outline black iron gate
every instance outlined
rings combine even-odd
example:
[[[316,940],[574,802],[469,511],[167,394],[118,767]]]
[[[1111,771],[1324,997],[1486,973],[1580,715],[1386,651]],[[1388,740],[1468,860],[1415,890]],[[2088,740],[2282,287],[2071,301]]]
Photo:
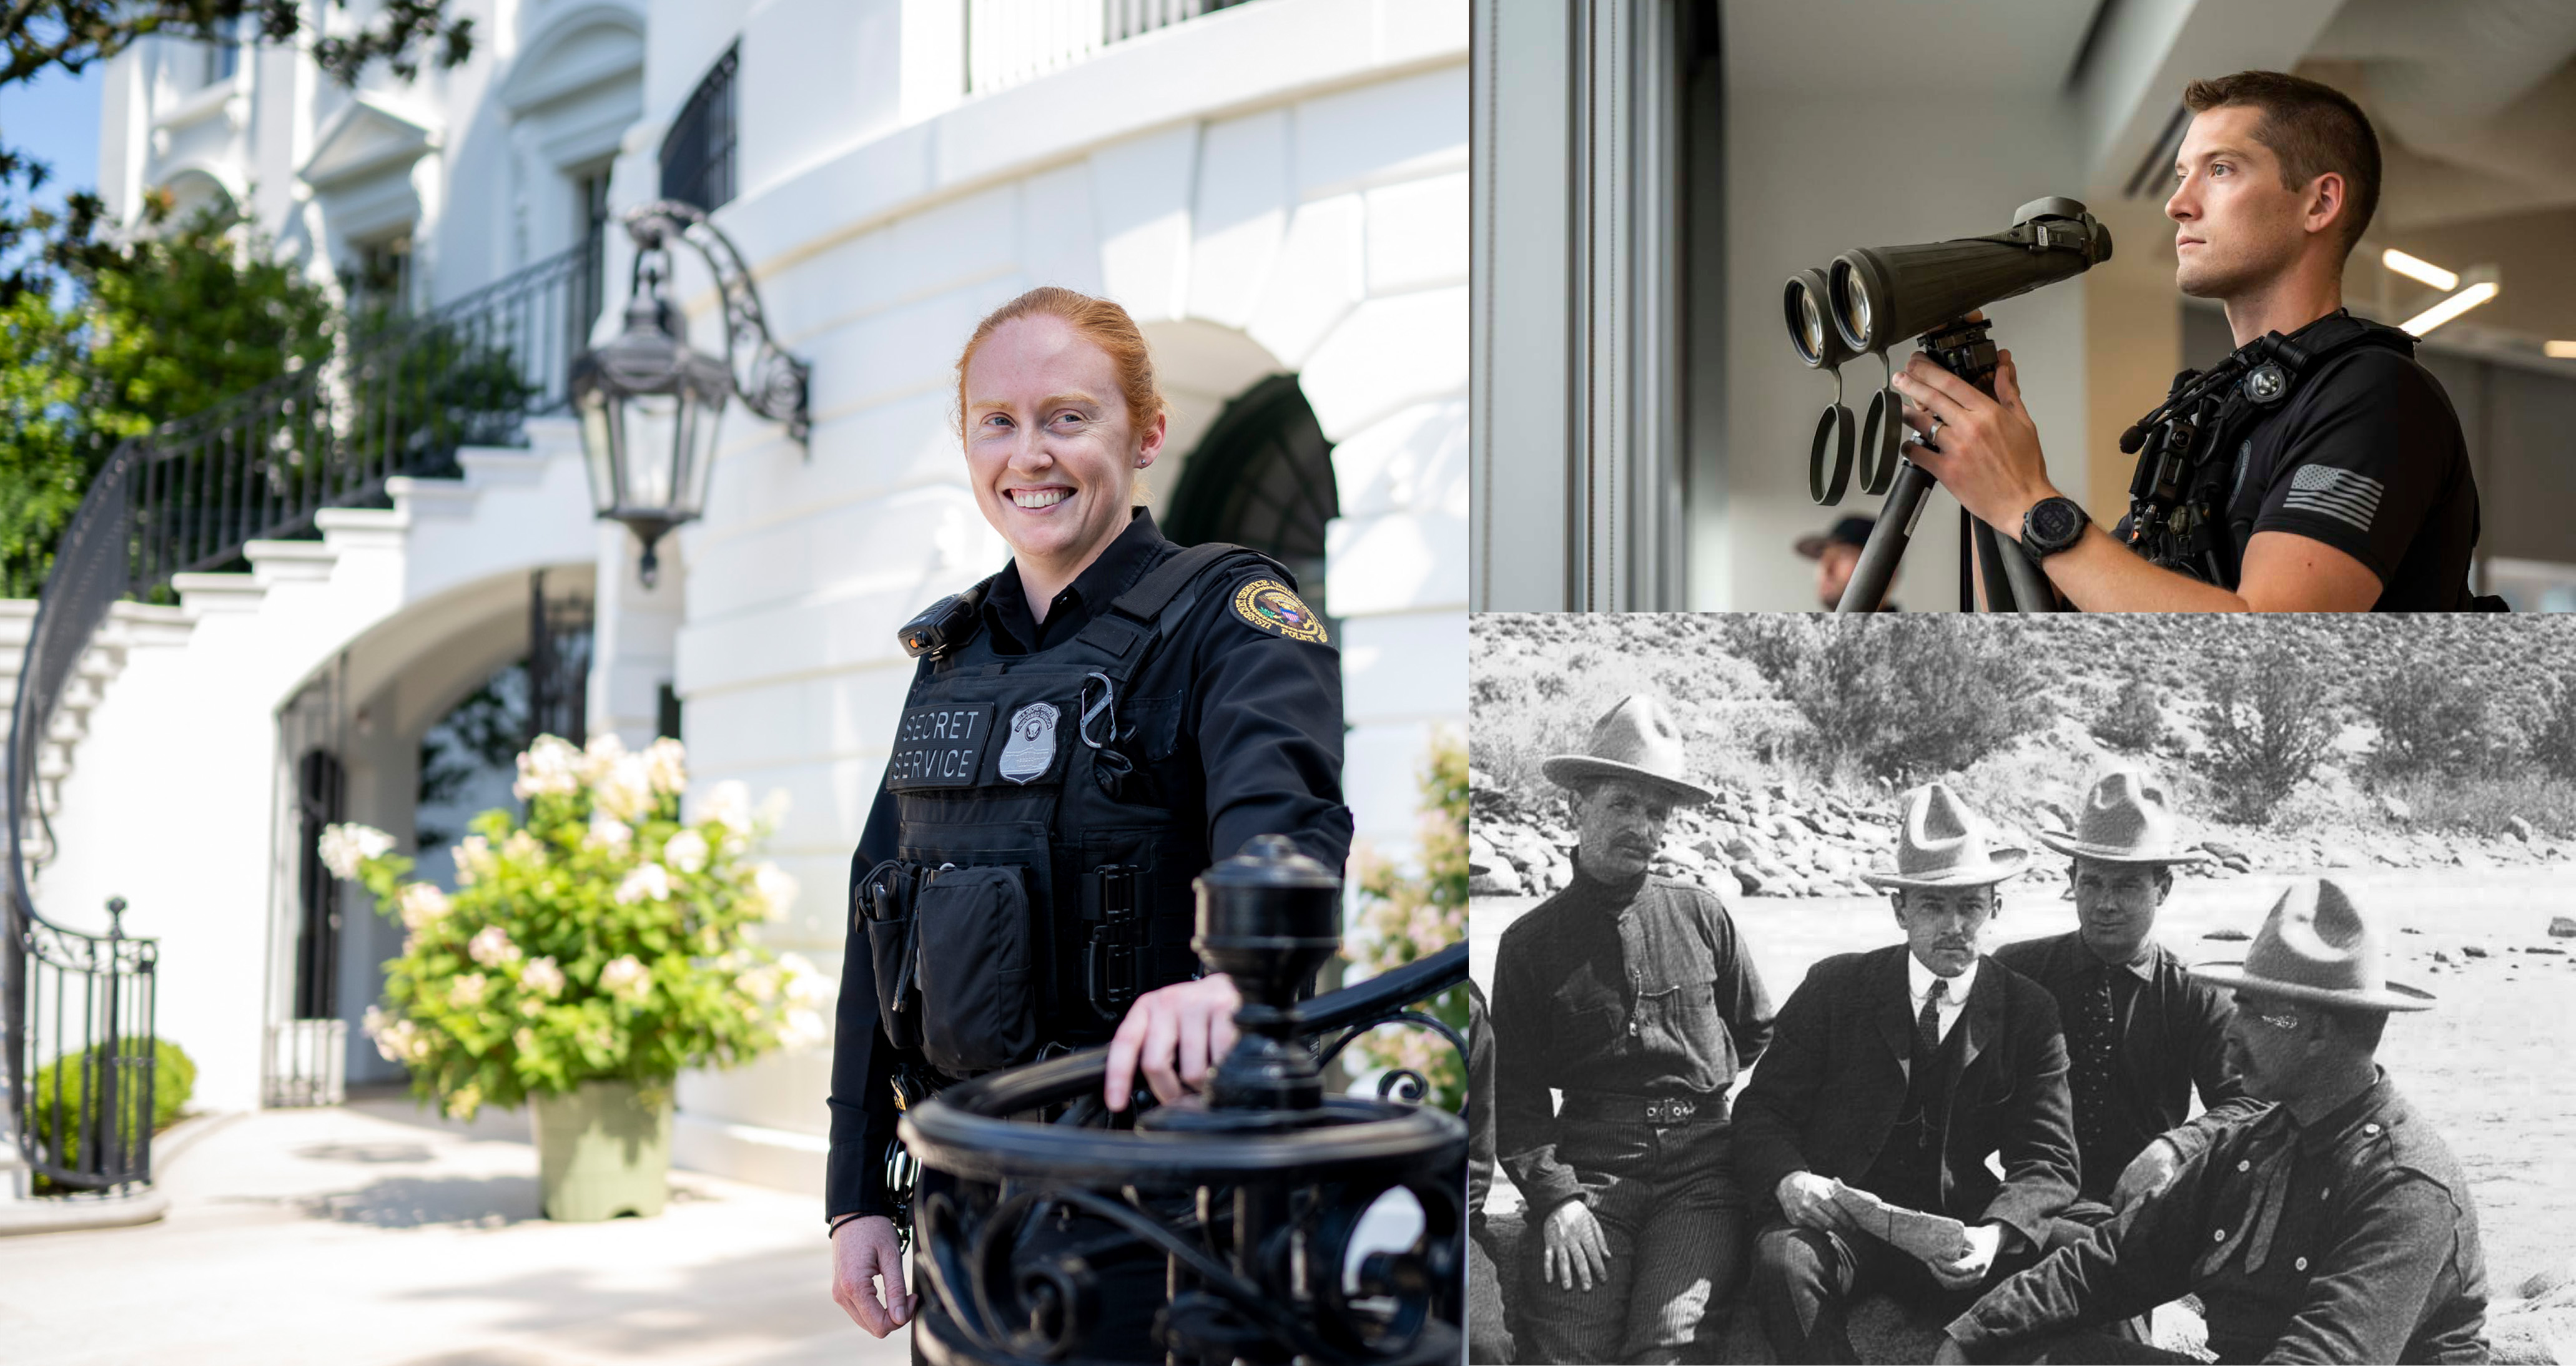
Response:
[[[540,735],[552,734],[580,745],[587,740],[586,705],[592,656],[594,603],[587,597],[548,598],[545,570],[530,576],[530,643],[527,663],[528,705],[523,747]]]

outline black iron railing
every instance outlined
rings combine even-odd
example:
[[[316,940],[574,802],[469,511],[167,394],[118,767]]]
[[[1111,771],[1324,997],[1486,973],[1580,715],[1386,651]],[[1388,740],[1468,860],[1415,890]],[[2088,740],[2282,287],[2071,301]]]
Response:
[[[154,1037],[157,942],[126,937],[121,930],[122,899],[110,901],[111,928],[105,936],[89,935],[33,919],[25,938],[25,1052],[50,1061],[34,1071],[18,1097],[24,1156],[36,1177],[66,1191],[97,1191],[149,1180],[158,1062]]]
[[[64,690],[115,600],[168,596],[174,574],[238,567],[250,541],[313,536],[320,509],[383,503],[388,478],[450,473],[460,446],[516,444],[526,417],[564,405],[570,362],[586,344],[601,303],[600,240],[596,237],[428,313],[374,317],[349,326],[331,357],[118,446],[92,483],[57,548],[24,651],[7,746],[7,922],[0,925],[0,1054],[5,1054],[15,1135],[36,1172],[66,1187],[96,1188],[149,1179],[148,1134],[129,1146],[114,1107],[137,1090],[116,1080],[151,1071],[150,1008],[155,941],[70,931],[38,915],[29,888],[29,824],[46,819],[34,799],[47,733]],[[48,1048],[70,1048],[105,1080],[47,1111],[71,1133],[105,1135],[91,1144],[41,1133],[29,1083],[48,1065],[55,1079],[68,1075]],[[73,978],[105,1014],[72,1011],[50,1027],[34,1015],[41,1005],[67,1008]],[[140,1029],[126,1014],[141,1001]]]
[[[1333,1096],[1305,1108],[1234,1107],[1194,1100],[1144,1112],[1129,1132],[1110,1129],[1101,1099],[1106,1053],[1092,1050],[963,1082],[912,1109],[900,1131],[920,1169],[911,1203],[921,1354],[935,1363],[1092,1361],[1449,1363],[1460,1359],[1466,1130],[1456,1116],[1389,1095],[1422,1095],[1420,1076],[1388,1073],[1376,1098]],[[1453,1030],[1406,1007],[1465,981],[1468,949],[1463,945],[1270,1016],[1270,1027],[1327,1056],[1356,1033],[1392,1021],[1436,1029],[1464,1052]],[[1366,1249],[1364,1214],[1399,1191],[1419,1210],[1419,1229],[1409,1246]]]

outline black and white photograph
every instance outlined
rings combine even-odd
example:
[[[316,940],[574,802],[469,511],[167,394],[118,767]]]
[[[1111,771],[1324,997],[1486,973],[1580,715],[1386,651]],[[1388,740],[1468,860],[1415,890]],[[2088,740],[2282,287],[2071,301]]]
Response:
[[[1469,1359],[1482,1362],[2559,1361],[2576,1331],[2576,1178],[2561,1158],[2576,1104],[2563,1053],[2576,1013],[2576,633],[2556,618],[2072,616],[2012,620],[1891,616],[1478,614],[1470,630],[1470,942],[1481,1016],[1473,1040]]]

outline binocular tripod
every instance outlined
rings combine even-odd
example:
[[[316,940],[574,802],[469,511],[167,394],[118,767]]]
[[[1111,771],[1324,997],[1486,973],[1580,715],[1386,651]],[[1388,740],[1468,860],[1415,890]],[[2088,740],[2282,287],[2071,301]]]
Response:
[[[1837,614],[1877,612],[1912,536],[1925,499],[1936,482],[1928,472],[1903,455],[1900,444],[1892,457],[1882,454],[1876,464],[1893,463],[1892,476],[1863,483],[1884,482],[1886,498],[1836,608]],[[1977,611],[1977,586],[1982,579],[1986,610],[2032,612],[2058,610],[2055,590],[2015,541],[1961,509],[1960,610]],[[1992,397],[1996,358],[1988,322],[1961,319],[1928,332],[1920,339],[1926,355]],[[1899,421],[1899,401],[1892,389],[1882,389],[1871,405],[1869,443],[1880,452],[1895,441],[1892,429]]]

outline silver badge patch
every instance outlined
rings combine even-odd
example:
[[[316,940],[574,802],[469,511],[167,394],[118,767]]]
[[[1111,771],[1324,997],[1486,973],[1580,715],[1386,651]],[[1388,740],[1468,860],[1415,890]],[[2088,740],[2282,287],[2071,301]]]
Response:
[[[1056,729],[1059,713],[1055,705],[1039,702],[1026,705],[1013,714],[1010,725],[1010,737],[999,757],[997,769],[1001,777],[1018,784],[1026,784],[1044,775],[1052,766],[1056,750]]]

